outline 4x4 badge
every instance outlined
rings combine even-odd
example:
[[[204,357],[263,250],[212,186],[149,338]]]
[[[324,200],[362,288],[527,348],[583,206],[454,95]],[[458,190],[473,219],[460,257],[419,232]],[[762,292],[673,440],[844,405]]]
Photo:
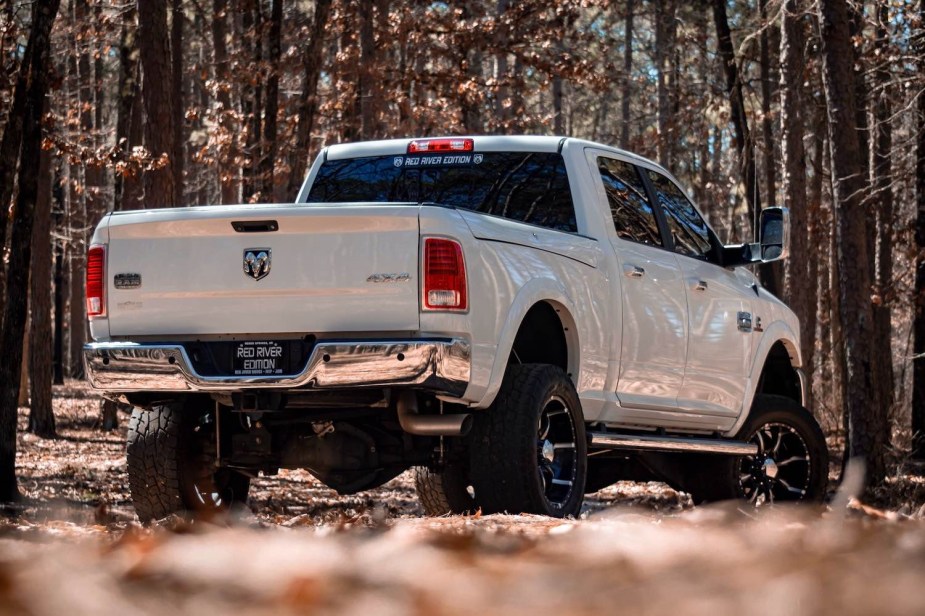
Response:
[[[265,277],[270,273],[271,265],[271,248],[251,248],[244,250],[243,265],[244,274],[256,280],[260,280]]]

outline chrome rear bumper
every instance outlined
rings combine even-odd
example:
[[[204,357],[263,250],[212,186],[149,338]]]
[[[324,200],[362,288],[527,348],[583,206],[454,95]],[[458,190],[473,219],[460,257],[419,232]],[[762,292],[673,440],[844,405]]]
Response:
[[[359,387],[410,386],[458,397],[466,390],[470,376],[470,344],[463,339],[412,339],[408,340],[321,341],[316,344],[302,372],[296,375],[276,376],[201,376],[195,370],[183,344],[117,342],[91,343],[84,346],[84,361],[89,381],[93,388],[105,393],[156,392],[236,392],[259,389],[344,388]]]

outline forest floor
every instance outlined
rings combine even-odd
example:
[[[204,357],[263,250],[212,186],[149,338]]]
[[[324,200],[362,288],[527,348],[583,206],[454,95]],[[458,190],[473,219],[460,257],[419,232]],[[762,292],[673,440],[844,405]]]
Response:
[[[21,411],[18,464],[24,506],[17,516],[0,519],[0,614],[204,614],[234,612],[245,614],[327,613],[388,614],[552,613],[705,614],[925,614],[925,477],[912,474],[892,478],[872,507],[844,497],[825,509],[772,507],[755,510],[726,503],[709,507],[693,507],[688,496],[660,484],[623,482],[588,497],[578,520],[561,520],[525,515],[423,517],[407,474],[374,491],[341,497],[302,472],[290,471],[254,481],[248,511],[208,522],[173,519],[145,528],[134,517],[127,486],[123,428],[109,433],[99,430],[99,401],[79,383],[56,389],[57,440],[41,439],[24,432],[25,410]]]

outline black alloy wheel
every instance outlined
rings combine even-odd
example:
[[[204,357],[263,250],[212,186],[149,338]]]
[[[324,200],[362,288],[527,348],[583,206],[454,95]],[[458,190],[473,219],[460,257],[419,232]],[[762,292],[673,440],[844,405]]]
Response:
[[[584,422],[579,399],[570,377],[559,367],[543,364],[510,365],[492,408],[477,414],[470,442],[470,471],[475,500],[485,513],[531,513],[558,517],[575,516],[580,512],[587,474],[587,446]]]
[[[547,503],[552,507],[561,508],[567,503],[575,486],[578,472],[577,455],[577,440],[576,429],[573,422],[573,415],[564,399],[556,394],[549,398],[538,421],[537,456],[538,471]]]

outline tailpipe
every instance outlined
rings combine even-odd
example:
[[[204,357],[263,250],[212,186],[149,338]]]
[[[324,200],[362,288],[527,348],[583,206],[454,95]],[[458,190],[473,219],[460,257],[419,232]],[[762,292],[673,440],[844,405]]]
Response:
[[[416,394],[412,391],[405,391],[400,394],[397,403],[397,412],[400,425],[403,430],[411,434],[425,436],[465,436],[471,430],[473,419],[471,414],[423,415],[419,413]]]

